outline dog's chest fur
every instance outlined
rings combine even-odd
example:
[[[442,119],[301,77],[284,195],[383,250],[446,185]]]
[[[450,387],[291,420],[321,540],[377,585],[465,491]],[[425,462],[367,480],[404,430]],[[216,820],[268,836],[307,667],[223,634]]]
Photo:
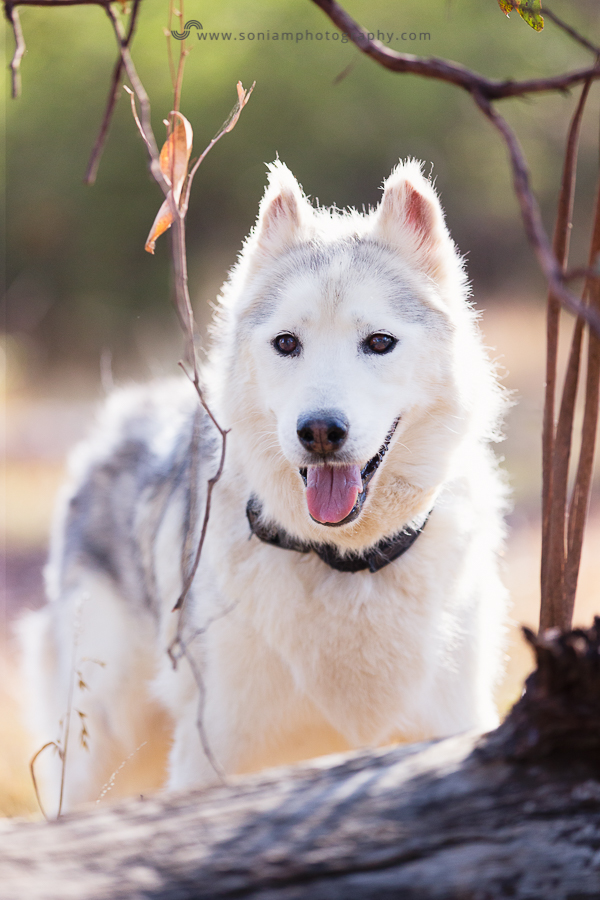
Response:
[[[308,697],[352,746],[379,743],[399,733],[416,740],[444,726],[444,720],[457,712],[453,709],[440,710],[433,696],[441,681],[473,665],[465,645],[465,624],[475,600],[466,583],[461,585],[460,551],[469,541],[468,529],[451,519],[461,511],[460,485],[454,485],[453,496],[441,497],[426,531],[405,556],[379,572],[340,573],[329,568],[314,554],[302,554],[266,545],[250,534],[239,492],[240,479],[235,479],[235,495],[229,495],[227,480],[215,492],[213,519],[206,548],[223,606],[236,605],[219,627],[218,643],[237,645],[240,629],[250,636],[254,665],[263,666],[266,648],[277,658],[279,666],[289,672],[297,693],[289,701],[292,706]],[[242,694],[250,676],[246,660],[237,673]],[[202,625],[202,601],[198,594],[197,623]],[[472,711],[466,703],[463,710],[466,726]],[[278,678],[277,667],[273,667],[274,687]],[[448,540],[448,522],[452,525],[452,540]]]

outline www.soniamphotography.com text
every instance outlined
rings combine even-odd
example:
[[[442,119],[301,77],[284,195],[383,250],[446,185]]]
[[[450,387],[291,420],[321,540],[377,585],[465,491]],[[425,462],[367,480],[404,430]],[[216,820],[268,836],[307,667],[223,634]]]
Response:
[[[196,20],[190,20],[185,23],[183,32],[171,31],[172,36],[178,40],[183,40],[189,37],[195,31],[198,40],[207,42],[220,41],[280,41],[296,44],[316,41],[348,43],[349,39],[347,34],[336,31],[315,32],[307,30],[301,31],[273,31],[269,29],[260,31],[210,31],[204,28],[201,23]],[[369,32],[367,37],[387,45],[399,42],[431,41],[431,32],[403,31],[379,31]]]

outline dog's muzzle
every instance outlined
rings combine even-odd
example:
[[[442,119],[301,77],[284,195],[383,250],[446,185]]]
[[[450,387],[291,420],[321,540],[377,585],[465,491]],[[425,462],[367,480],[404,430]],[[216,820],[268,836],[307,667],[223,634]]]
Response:
[[[313,520],[331,527],[337,527],[353,521],[360,515],[368,492],[369,484],[382,462],[400,420],[398,416],[379,450],[361,469],[356,465],[332,465],[325,463],[321,466],[310,466],[299,470],[306,487],[308,511]]]

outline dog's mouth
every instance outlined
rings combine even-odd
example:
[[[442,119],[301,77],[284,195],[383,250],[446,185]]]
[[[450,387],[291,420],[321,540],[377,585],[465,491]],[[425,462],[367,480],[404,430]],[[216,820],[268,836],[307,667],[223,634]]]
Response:
[[[312,519],[321,524],[329,526],[340,526],[355,520],[361,512],[368,492],[369,483],[382,462],[400,420],[398,416],[378,452],[360,469],[358,465],[331,465],[311,466],[298,470],[305,484],[308,510]]]

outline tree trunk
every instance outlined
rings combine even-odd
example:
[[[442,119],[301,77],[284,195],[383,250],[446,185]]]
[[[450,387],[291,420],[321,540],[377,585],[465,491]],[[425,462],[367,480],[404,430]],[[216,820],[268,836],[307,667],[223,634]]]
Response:
[[[543,640],[532,637],[540,666],[527,682],[527,691],[502,727],[487,738],[467,736],[391,750],[328,757],[310,764],[246,778],[202,792],[155,797],[73,815],[51,824],[0,823],[0,897],[4,900],[76,900],[243,898],[266,900],[374,900],[423,898],[473,900],[509,897],[533,900],[600,898],[600,746],[598,674],[599,619],[592,630]],[[549,700],[548,688],[569,691],[563,719],[557,712],[562,704]],[[584,741],[572,739],[581,733],[581,715],[587,715]],[[596,710],[584,709],[586,685],[595,689],[587,698]]]

